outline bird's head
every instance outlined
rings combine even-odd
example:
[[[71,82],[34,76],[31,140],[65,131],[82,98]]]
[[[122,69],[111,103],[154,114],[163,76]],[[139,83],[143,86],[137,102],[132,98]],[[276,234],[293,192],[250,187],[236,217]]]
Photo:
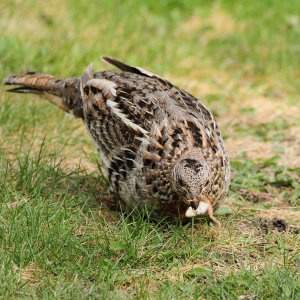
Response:
[[[175,165],[173,171],[173,184],[176,191],[182,198],[187,205],[187,209],[184,215],[189,218],[194,217],[200,215],[207,215],[212,216],[212,205],[210,196],[208,194],[210,184],[211,174],[212,172],[210,163],[203,157],[202,153],[197,151],[183,156]]]

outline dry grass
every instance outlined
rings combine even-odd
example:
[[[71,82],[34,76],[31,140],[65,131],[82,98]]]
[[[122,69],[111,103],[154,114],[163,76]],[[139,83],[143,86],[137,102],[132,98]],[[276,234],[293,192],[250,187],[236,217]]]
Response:
[[[185,20],[182,23],[179,27],[178,35],[183,35],[191,37],[194,35],[198,35],[200,39],[207,43],[212,40],[220,38],[225,38],[233,33],[237,32],[238,30],[242,29],[243,25],[235,21],[231,15],[217,5],[215,5],[209,17],[202,17],[202,18],[198,15],[194,15],[190,16]]]

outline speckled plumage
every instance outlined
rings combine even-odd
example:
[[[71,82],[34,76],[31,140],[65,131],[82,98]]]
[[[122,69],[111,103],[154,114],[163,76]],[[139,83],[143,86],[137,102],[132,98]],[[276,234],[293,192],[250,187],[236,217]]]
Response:
[[[128,206],[151,210],[154,217],[161,215],[173,218],[182,218],[200,215],[208,215],[216,221],[213,216],[213,210],[217,208],[228,191],[230,176],[230,168],[219,129],[213,117],[200,101],[188,93],[176,87],[166,80],[146,70],[129,66],[119,61],[106,57],[104,60],[118,67],[122,71],[112,71],[94,72],[89,65],[82,77],[65,79],[56,79],[52,76],[29,73],[19,76],[11,76],[6,79],[5,84],[22,86],[9,91],[44,94],[48,100],[76,117],[82,118],[97,147],[107,176],[111,184],[112,191],[121,196]]]

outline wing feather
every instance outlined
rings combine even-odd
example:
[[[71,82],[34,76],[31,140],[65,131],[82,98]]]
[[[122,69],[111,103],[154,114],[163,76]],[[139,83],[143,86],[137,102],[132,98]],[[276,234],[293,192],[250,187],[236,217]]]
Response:
[[[152,72],[141,67],[135,67],[125,64],[125,63],[113,58],[105,56],[104,57],[103,55],[102,60],[118,68],[123,71],[132,73],[153,78],[157,78],[159,80],[170,87],[174,86],[170,83],[170,82],[156,74]]]

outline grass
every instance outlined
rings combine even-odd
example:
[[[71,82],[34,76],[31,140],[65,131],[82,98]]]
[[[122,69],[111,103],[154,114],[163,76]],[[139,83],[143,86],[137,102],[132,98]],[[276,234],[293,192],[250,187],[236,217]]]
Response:
[[[181,224],[177,223],[151,222],[144,214],[133,218],[108,209],[103,202],[109,201],[105,181],[97,165],[97,155],[81,121],[70,118],[47,103],[32,96],[8,95],[3,88],[0,92],[0,299],[192,299],[300,299],[300,188],[299,184],[300,164],[300,108],[298,99],[300,83],[300,49],[298,43],[300,36],[300,1],[194,1],[89,1],[51,1],[46,5],[33,0],[1,3],[0,80],[9,74],[32,70],[63,76],[80,75],[91,61],[97,70],[108,68],[98,60],[101,54],[114,56],[135,65],[140,65],[162,75],[200,98],[213,110],[221,127],[231,160],[232,170],[232,181],[230,194],[217,213],[223,225],[220,232],[204,223]]]

